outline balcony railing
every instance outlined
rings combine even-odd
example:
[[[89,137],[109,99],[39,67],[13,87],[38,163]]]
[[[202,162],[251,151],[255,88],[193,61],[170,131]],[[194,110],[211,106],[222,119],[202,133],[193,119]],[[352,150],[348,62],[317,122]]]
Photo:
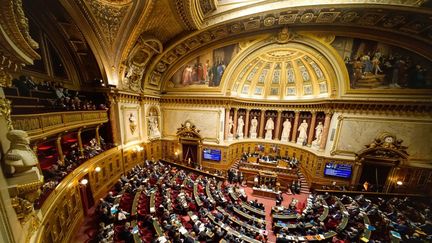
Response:
[[[40,114],[16,115],[12,115],[12,122],[14,129],[17,129],[27,131],[31,139],[36,139],[58,133],[63,131],[80,127],[104,123],[108,121],[107,110],[95,110],[93,111],[77,111],[44,113]]]

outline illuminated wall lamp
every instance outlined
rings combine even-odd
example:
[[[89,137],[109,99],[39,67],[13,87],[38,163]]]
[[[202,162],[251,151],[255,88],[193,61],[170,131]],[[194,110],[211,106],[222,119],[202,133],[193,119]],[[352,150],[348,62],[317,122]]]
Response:
[[[95,168],[95,172],[100,172],[101,170],[101,168],[99,166]]]
[[[80,182],[81,185],[87,185],[88,184],[88,180],[86,179],[82,179]]]
[[[403,185],[403,182],[402,181],[398,181],[395,183],[399,186]]]

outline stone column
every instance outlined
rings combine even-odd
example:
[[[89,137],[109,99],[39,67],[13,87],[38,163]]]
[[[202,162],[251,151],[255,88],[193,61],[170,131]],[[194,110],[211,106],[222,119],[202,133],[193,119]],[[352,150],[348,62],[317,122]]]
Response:
[[[64,166],[64,155],[62,150],[61,141],[61,136],[59,135],[56,140],[56,144],[59,160],[62,166],[63,164]]]
[[[258,138],[264,138],[264,125],[266,121],[265,120],[265,114],[266,110],[261,110],[261,115],[259,127],[259,131]]]
[[[310,125],[308,137],[307,142],[307,146],[311,146],[314,136],[315,127],[316,123],[316,115],[317,115],[316,111],[312,111],[311,113],[312,113],[311,123]]]
[[[238,117],[238,108],[234,108],[234,112],[233,121],[234,125],[233,123],[233,133],[235,139],[237,137],[237,133]]]
[[[77,133],[78,146],[79,150],[80,156],[84,156],[84,151],[82,141],[81,135],[82,129],[79,129]]]
[[[101,125],[98,125],[95,130],[95,135],[98,146],[101,146],[101,141],[99,132],[100,126]]]
[[[247,138],[249,134],[249,123],[250,113],[250,109],[246,109],[245,124],[244,133],[244,137]]]
[[[282,110],[278,110],[277,113],[278,111],[277,118],[275,124],[276,124],[275,129],[275,133],[273,137],[273,140],[280,140],[279,134],[280,132],[281,122],[281,118]]]
[[[320,146],[320,150],[323,151],[325,149],[328,136],[330,125],[331,117],[332,113],[330,112],[326,112],[325,114],[325,118],[323,131],[322,138]]]
[[[121,144],[120,129],[120,124],[118,119],[120,119],[120,111],[118,107],[117,101],[117,97],[115,96],[110,96],[109,99],[109,118],[112,132],[113,142],[116,146],[117,145]]]
[[[297,137],[298,122],[299,124],[300,111],[295,111],[295,115],[294,122],[292,128],[292,133],[291,142],[295,143],[297,138],[296,135]]]
[[[229,121],[230,111],[230,107],[226,107],[225,110],[225,122],[224,137],[226,141],[228,138],[229,130],[228,132],[229,126]]]

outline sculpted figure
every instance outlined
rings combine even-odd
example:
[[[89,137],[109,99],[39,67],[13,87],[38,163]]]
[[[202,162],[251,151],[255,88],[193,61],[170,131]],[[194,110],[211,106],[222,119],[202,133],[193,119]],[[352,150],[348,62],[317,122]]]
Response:
[[[274,122],[271,117],[267,120],[266,124],[265,129],[266,130],[265,139],[270,139],[271,141],[272,137],[272,132],[274,129]]]
[[[251,120],[250,135],[251,138],[256,138],[256,136],[257,132],[256,134],[258,123],[258,119],[257,121],[256,116],[253,116],[255,117]]]
[[[158,120],[156,116],[154,116],[151,114],[149,118],[149,122],[150,134],[151,137],[158,137],[160,136],[160,132],[158,126]]]
[[[130,113],[129,120],[129,127],[132,135],[133,135],[137,127],[136,117],[132,114],[134,113]]]
[[[323,129],[324,128],[322,122],[319,122],[315,129],[315,141],[314,139],[313,143],[318,144],[321,142],[322,135]]]
[[[38,165],[38,160],[34,152],[29,145],[30,143],[28,135],[25,131],[19,130],[12,130],[7,133],[7,137],[10,142],[10,147],[6,154],[4,158],[5,164],[6,173],[14,176],[25,172],[30,170]]]
[[[230,135],[234,134],[232,132],[232,130],[234,124],[232,116],[229,117],[228,126],[228,134]]]
[[[238,138],[243,138],[243,131],[244,123],[243,116],[241,116],[238,118],[237,129],[237,135],[240,137]]]
[[[299,127],[298,129],[299,133],[298,140],[297,138],[297,143],[302,144],[306,141],[307,141],[307,131],[308,125],[306,121],[307,120],[303,120],[303,121]]]
[[[290,132],[291,130],[291,124],[288,118],[287,118],[283,124],[283,128],[281,138],[282,141],[288,141]]]

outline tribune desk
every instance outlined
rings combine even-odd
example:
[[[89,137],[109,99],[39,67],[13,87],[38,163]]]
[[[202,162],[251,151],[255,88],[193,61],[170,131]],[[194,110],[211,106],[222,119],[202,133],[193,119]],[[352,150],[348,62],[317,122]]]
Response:
[[[278,192],[276,192],[270,189],[262,189],[257,187],[253,187],[253,193],[251,193],[255,196],[264,197],[268,198],[275,199]]]

